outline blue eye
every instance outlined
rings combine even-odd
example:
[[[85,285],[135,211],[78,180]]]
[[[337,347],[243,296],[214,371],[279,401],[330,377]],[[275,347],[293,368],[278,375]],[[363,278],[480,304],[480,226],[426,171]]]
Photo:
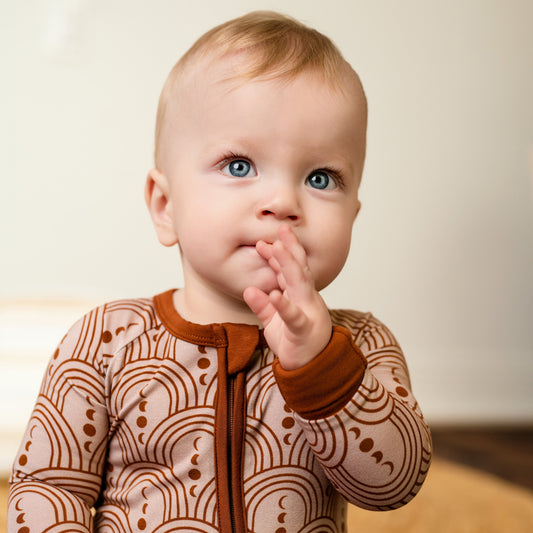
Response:
[[[314,171],[306,180],[306,184],[313,188],[321,190],[327,190],[336,189],[337,185],[334,179],[329,176],[327,172],[321,171]]]
[[[255,174],[252,166],[248,161],[241,159],[234,159],[222,167],[222,172],[227,175],[238,178],[254,176]]]

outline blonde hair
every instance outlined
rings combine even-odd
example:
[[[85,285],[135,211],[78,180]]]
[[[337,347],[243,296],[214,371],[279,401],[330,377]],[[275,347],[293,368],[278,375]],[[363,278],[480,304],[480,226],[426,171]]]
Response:
[[[159,168],[160,156],[160,140],[169,101],[174,95],[185,70],[193,64],[207,57],[216,60],[231,54],[239,54],[242,58],[235,77],[247,81],[258,78],[274,79],[279,78],[291,79],[304,71],[314,71],[323,75],[325,81],[335,87],[342,89],[342,79],[351,68],[335,45],[328,37],[292,18],[272,11],[255,11],[217,26],[202,35],[181,58],[170,72],[162,90],[157,111],[155,139],[155,165]]]

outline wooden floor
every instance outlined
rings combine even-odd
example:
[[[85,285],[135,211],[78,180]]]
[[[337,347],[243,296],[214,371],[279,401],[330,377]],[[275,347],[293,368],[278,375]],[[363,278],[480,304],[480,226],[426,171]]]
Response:
[[[533,426],[507,427],[452,427],[436,426],[431,428],[435,452],[436,456],[486,471],[506,480],[533,490]]]

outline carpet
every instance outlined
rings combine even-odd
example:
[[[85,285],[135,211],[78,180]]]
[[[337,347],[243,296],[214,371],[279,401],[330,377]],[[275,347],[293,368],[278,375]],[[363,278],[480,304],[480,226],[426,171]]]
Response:
[[[348,513],[348,532],[353,533],[533,533],[533,492],[502,480],[489,474],[453,463],[438,459],[434,459],[425,483],[416,498],[403,508],[390,512],[378,513],[359,509],[351,506]]]
[[[439,459],[434,459],[427,479],[418,496],[404,508],[390,512],[374,512],[362,510],[350,505],[348,513],[348,533],[526,533],[533,532],[533,492],[519,487],[482,472]],[[0,533],[6,533],[7,482],[3,481],[0,486]]]

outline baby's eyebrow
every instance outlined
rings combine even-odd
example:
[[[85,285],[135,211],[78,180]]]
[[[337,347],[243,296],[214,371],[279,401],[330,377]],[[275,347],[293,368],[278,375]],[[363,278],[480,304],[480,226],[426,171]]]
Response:
[[[244,155],[253,153],[254,154],[258,154],[258,148],[254,144],[249,142],[249,140],[237,138],[229,141],[225,139],[223,141],[210,144],[206,147],[206,152],[213,155],[214,157],[218,157],[224,154],[231,154],[229,153]]]
[[[247,149],[251,149],[255,147],[257,143],[251,142],[249,137],[236,136],[229,139],[226,138],[218,140],[213,143],[213,148],[221,150],[233,150],[237,148]]]
[[[319,157],[313,158],[316,164],[312,165],[317,169],[328,169],[338,174],[342,177],[346,177],[354,173],[354,163],[347,158],[340,156],[335,156],[329,157]]]

